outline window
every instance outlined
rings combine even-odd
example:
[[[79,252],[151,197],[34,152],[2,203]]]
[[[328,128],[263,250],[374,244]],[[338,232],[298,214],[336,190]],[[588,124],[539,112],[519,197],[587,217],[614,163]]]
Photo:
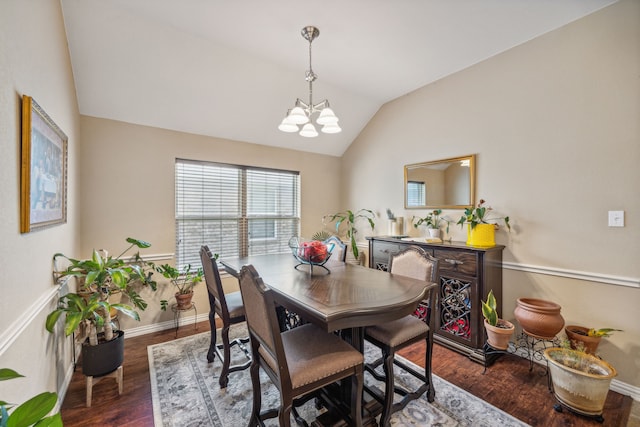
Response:
[[[407,181],[407,206],[426,206],[426,187],[424,182],[414,181]]]
[[[291,237],[299,235],[300,220],[299,215],[299,172],[265,169],[226,164],[176,159],[175,171],[176,193],[176,264],[180,268],[188,264],[200,266],[199,249],[206,243],[214,253],[218,253],[222,259],[252,255],[275,253],[285,253],[289,251],[288,242]]]

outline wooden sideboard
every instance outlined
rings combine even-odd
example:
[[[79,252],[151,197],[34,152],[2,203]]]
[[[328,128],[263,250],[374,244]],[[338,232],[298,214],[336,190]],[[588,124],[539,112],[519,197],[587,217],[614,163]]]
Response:
[[[390,255],[398,252],[410,245],[421,247],[439,260],[438,284],[439,288],[435,317],[434,339],[440,344],[466,355],[476,362],[485,364],[485,356],[483,349],[486,340],[483,323],[481,301],[486,299],[489,290],[493,290],[499,305],[498,311],[501,315],[502,287],[502,260],[503,244],[487,248],[469,246],[462,242],[429,243],[418,241],[411,241],[393,237],[376,236],[366,238],[369,242],[369,267],[386,271]],[[415,312],[419,318],[427,309],[426,305],[422,305]]]

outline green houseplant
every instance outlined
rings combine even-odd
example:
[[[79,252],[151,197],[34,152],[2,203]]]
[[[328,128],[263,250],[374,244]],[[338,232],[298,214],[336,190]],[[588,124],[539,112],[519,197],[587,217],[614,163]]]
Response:
[[[191,264],[187,264],[185,268],[181,270],[168,264],[164,264],[155,268],[160,273],[166,278],[170,279],[171,283],[176,287],[177,291],[175,297],[179,308],[185,308],[190,306],[193,293],[193,289],[195,285],[203,280],[204,273],[202,269],[192,270]],[[165,311],[168,305],[168,300],[161,300],[161,309]],[[215,258],[217,259],[217,254],[215,254]]]
[[[347,228],[346,233],[347,240],[349,239],[354,258],[359,261],[359,253],[356,238],[358,231],[355,227],[355,224],[358,219],[366,219],[368,222],[372,230],[375,228],[375,224],[373,220],[375,218],[375,214],[370,209],[361,209],[357,211],[348,210],[324,216],[323,221],[328,218],[329,222],[335,221],[335,227],[336,233],[339,233],[340,224],[345,223]]]
[[[510,322],[498,317],[497,308],[497,301],[491,289],[487,296],[487,301],[482,301],[482,311],[484,319],[484,324],[487,335],[487,340],[490,346],[496,349],[505,350],[508,348],[509,341],[515,330],[515,326]]]
[[[495,246],[495,231],[499,226],[498,222],[502,221],[510,232],[511,228],[509,215],[500,217],[490,215],[494,209],[485,205],[486,201],[482,198],[475,207],[467,208],[457,222],[461,227],[466,223],[468,227],[468,237],[467,244],[475,246]]]
[[[439,209],[435,209],[427,214],[424,218],[413,217],[412,219],[414,222],[413,224],[415,228],[417,228],[422,225],[426,226],[428,230],[438,230],[437,235],[432,235],[432,237],[439,237],[439,231],[442,224],[446,224],[446,228],[445,230],[448,234],[449,230],[450,221],[445,218],[441,216],[443,210]]]
[[[27,427],[31,426],[44,427],[62,427],[63,425],[61,417],[59,413],[48,415],[55,406],[57,402],[57,394],[53,392],[43,392],[16,406],[0,400],[0,427]],[[0,368],[0,381],[12,380],[24,376],[11,369],[5,368]]]
[[[76,340],[83,344],[82,349],[83,374],[95,376],[109,373],[121,364],[124,348],[123,340],[124,332],[116,329],[112,318],[118,313],[140,320],[136,309],[145,310],[148,304],[140,295],[137,290],[139,286],[148,286],[155,291],[158,284],[152,279],[153,271],[153,264],[142,259],[137,251],[133,256],[124,258],[125,254],[134,247],[141,249],[151,247],[150,243],[135,238],[126,238],[129,246],[116,257],[110,256],[106,250],[93,250],[92,258],[81,260],[70,258],[60,252],[54,255],[54,269],[60,258],[66,259],[69,265],[64,270],[53,272],[57,279],[72,277],[77,278],[77,291],[68,293],[60,297],[57,308],[48,315],[46,321],[46,329],[53,334],[56,323],[60,318],[64,318],[64,332],[66,337],[76,332]],[[109,302],[109,297],[115,294],[125,295],[133,305]],[[93,366],[94,355],[108,366]],[[101,357],[101,352],[112,349],[113,355]],[[97,365],[102,365],[101,361],[97,361]],[[120,364],[113,366],[119,360]]]

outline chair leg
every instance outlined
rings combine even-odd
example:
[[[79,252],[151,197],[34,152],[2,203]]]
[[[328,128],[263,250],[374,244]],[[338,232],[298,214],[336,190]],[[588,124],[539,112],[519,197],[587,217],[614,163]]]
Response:
[[[253,394],[253,399],[252,412],[249,421],[248,427],[253,427],[257,426],[261,424],[260,416],[261,404],[261,389],[259,375],[259,363],[252,363],[250,370],[250,375],[252,384]]]
[[[207,355],[207,359],[208,363],[212,363],[215,358],[215,352],[217,336],[215,320],[215,312],[210,310],[209,317],[210,327],[211,333],[211,337],[210,346]]]
[[[230,356],[229,331],[230,327],[226,324],[222,329],[221,333],[223,346],[223,356],[224,356],[222,361],[223,365],[222,370],[220,376],[219,383],[221,388],[226,388],[228,383],[228,379],[230,362]]]
[[[290,427],[291,423],[290,424],[292,406],[293,402],[282,402],[280,407],[278,416],[279,420],[279,427]]]
[[[351,379],[351,400],[350,404],[351,408],[351,418],[353,425],[358,426],[362,426],[362,399],[364,379],[364,374],[362,370],[360,370],[354,374]]]
[[[394,353],[388,349],[384,349],[383,352],[384,362],[383,367],[386,380],[385,383],[385,392],[383,409],[379,424],[382,427],[387,427],[389,426],[395,391],[393,365]]]
[[[427,336],[426,341],[426,347],[425,370],[425,377],[428,384],[427,400],[431,403],[435,400],[435,392],[433,384],[431,368],[432,364],[433,340],[431,336]]]

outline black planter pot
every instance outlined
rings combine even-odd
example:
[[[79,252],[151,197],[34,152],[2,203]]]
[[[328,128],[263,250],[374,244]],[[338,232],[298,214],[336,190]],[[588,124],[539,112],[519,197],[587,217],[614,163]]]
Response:
[[[115,336],[111,341],[105,342],[100,342],[95,346],[88,345],[88,342],[82,345],[82,371],[85,376],[100,376],[108,374],[116,370],[123,363],[124,355],[124,331],[114,331]]]

